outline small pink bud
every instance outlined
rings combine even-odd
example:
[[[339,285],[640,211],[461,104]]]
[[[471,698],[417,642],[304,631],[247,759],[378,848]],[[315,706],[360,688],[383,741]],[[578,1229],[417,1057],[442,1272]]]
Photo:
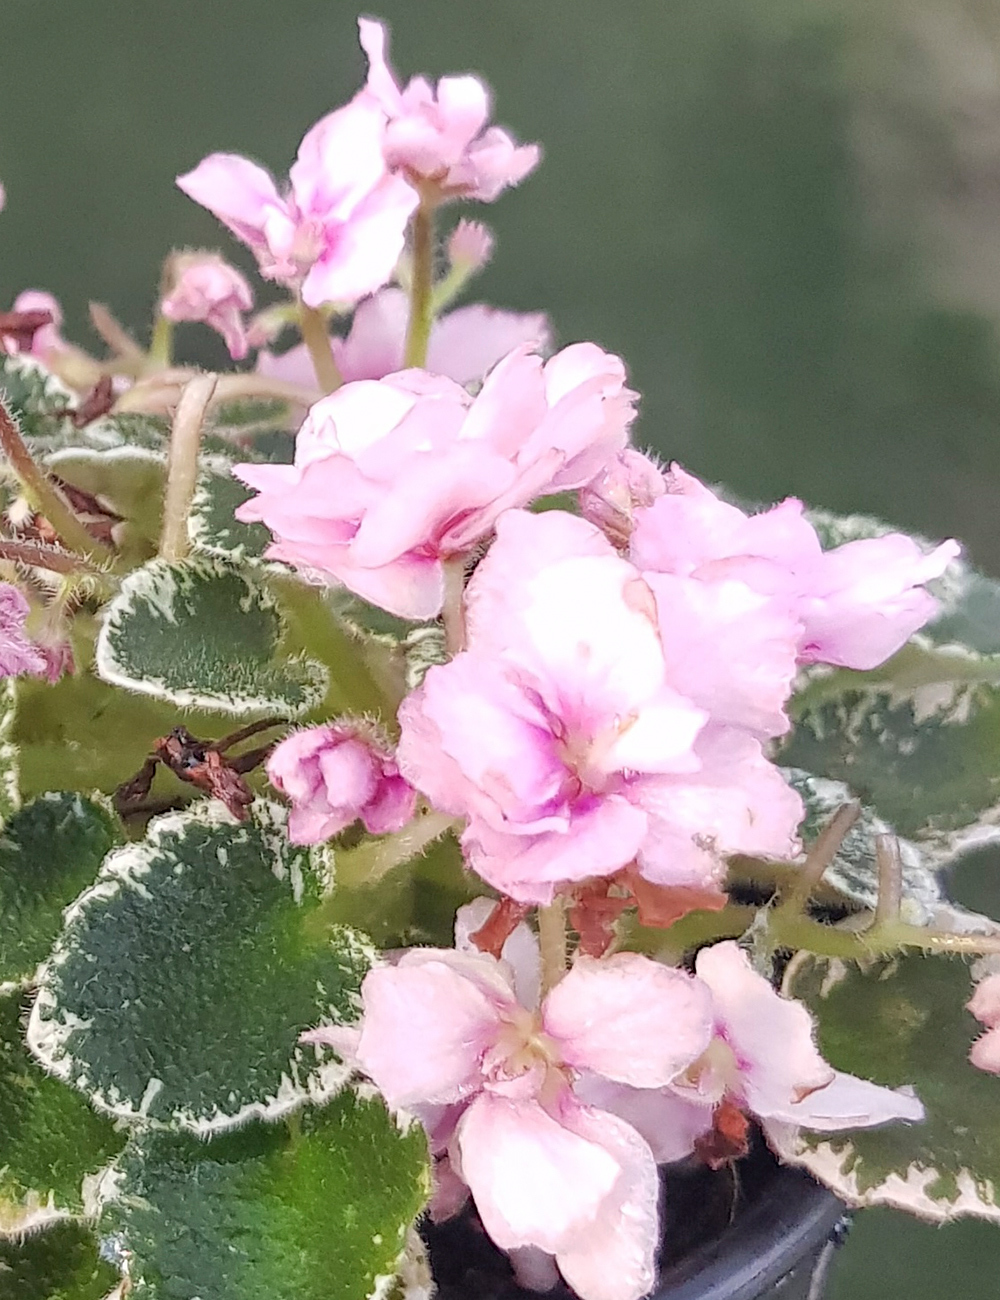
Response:
[[[634,510],[649,506],[667,490],[663,473],[650,458],[629,446],[615,457],[595,480],[581,490],[579,499],[582,515],[590,522],[601,529],[619,550],[627,547],[633,524]]]
[[[29,639],[24,630],[24,624],[29,612],[29,604],[20,589],[10,583],[0,583],[0,678],[25,674],[38,676],[47,674],[47,662],[42,650]]]
[[[416,793],[400,774],[390,748],[358,719],[344,719],[339,722],[293,732],[275,748],[266,765],[270,782],[290,799],[292,806],[289,822],[289,838],[296,844],[317,844],[331,838],[360,817],[369,833],[382,834],[400,830],[413,816]]]
[[[242,313],[253,309],[253,296],[249,284],[241,273],[215,253],[197,251],[174,254],[170,262],[168,277],[172,282],[160,302],[160,313],[172,322],[190,321],[206,323],[222,336],[233,359],[239,360],[247,355],[248,343]]]
[[[449,237],[447,248],[448,256],[452,267],[471,274],[483,268],[491,259],[494,246],[494,238],[491,230],[484,224],[462,218],[458,223]]]

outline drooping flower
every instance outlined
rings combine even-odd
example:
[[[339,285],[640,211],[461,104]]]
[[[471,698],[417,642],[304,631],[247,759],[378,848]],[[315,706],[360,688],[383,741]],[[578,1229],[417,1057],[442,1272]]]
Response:
[[[374,102],[360,98],[321,119],[303,138],[284,193],[279,191],[270,175],[258,165],[236,154],[210,154],[192,171],[177,178],[177,185],[190,197],[207,208],[255,253],[263,276],[300,291],[307,305],[315,307],[330,301],[353,303],[387,283],[403,248],[406,224],[419,199],[410,185],[388,172],[382,154],[384,115]]]
[[[719,722],[672,683],[669,620],[636,570],[591,524],[557,510],[538,515],[511,509],[497,520],[496,539],[466,591],[468,648],[449,663],[430,669],[421,687],[403,702],[398,757],[402,772],[442,810],[468,820],[461,840],[470,866],[496,888],[522,902],[548,903],[561,883],[614,874],[635,861],[641,875],[656,884],[717,891],[723,854],[739,852],[790,856],[802,806],[750,731],[731,724],[737,705]],[[723,653],[706,653],[703,684],[688,665],[688,685],[700,686],[707,699],[724,696],[710,678],[731,671]],[[739,668],[744,647],[733,637],[732,662]],[[714,643],[718,625],[709,622],[704,635]]]
[[[970,1049],[969,1058],[973,1065],[984,1071],[1000,1074],[1000,972],[985,976],[977,985],[967,1008],[985,1027],[985,1032],[977,1038]]]
[[[22,592],[10,583],[0,583],[0,677],[10,677],[24,674],[35,675],[46,675],[48,667],[45,655],[29,638],[24,630],[24,624],[29,612],[29,604]]]
[[[662,1090],[642,1090],[582,1075],[576,1090],[585,1101],[608,1108],[635,1126],[646,1138],[659,1160],[674,1160],[689,1154],[713,1126],[713,1119],[721,1105],[732,1106],[760,1121],[766,1134],[789,1126],[823,1132],[870,1127],[898,1120],[917,1122],[924,1117],[923,1107],[912,1091],[887,1088],[833,1069],[815,1048],[813,1020],[803,1004],[783,997],[753,967],[735,942],[727,941],[700,950],[696,962],[696,976],[711,993],[714,1018],[713,1038],[701,1056]]]
[[[690,1066],[709,1044],[712,1026],[711,999],[706,988],[687,974],[632,953],[601,960],[582,958],[536,1009],[518,1000],[508,963],[481,954],[435,949],[412,949],[394,965],[372,969],[362,985],[363,1018],[354,1058],[391,1105],[440,1116],[449,1107],[446,1141],[451,1167],[469,1187],[487,1232],[503,1250],[534,1246],[555,1257],[563,1276],[584,1300],[636,1300],[652,1286],[658,1233],[656,1169],[649,1147],[631,1126],[600,1108],[583,1104],[571,1088],[579,1072],[646,1089],[663,1086]],[[320,1029],[305,1037],[340,1048],[344,1031]],[[434,1125],[442,1141],[440,1117]]]
[[[221,335],[233,359],[242,360],[249,350],[243,314],[253,309],[253,293],[245,277],[234,267],[216,253],[199,251],[178,253],[171,258],[168,275],[170,283],[160,302],[159,310],[169,321],[204,322]]]
[[[289,838],[296,844],[317,844],[331,838],[360,817],[367,830],[376,835],[399,830],[413,817],[416,793],[401,776],[389,747],[362,724],[346,719],[337,722],[295,731],[278,744],[267,761],[267,774],[272,784],[290,799]]]
[[[463,386],[482,381],[487,372],[514,349],[525,344],[545,351],[550,342],[550,329],[545,313],[520,314],[500,310],[484,304],[470,304],[439,317],[431,328],[425,370],[448,378]],[[357,309],[345,338],[331,337],[331,349],[339,371],[345,381],[382,379],[403,367],[409,307],[405,292],[391,286],[364,300]],[[299,345],[280,355],[262,351],[256,367],[262,374],[310,387],[315,381],[312,361],[305,345]]]
[[[364,18],[359,20],[360,42],[369,60],[368,80],[361,96],[378,105],[388,118],[383,147],[388,167],[402,171],[424,190],[433,185],[438,197],[493,201],[504,189],[520,182],[536,167],[542,154],[538,145],[519,145],[501,128],[487,125],[491,111],[489,90],[476,76],[444,76],[434,88],[424,77],[414,77],[402,91],[386,61],[387,34],[383,24]]]
[[[431,618],[442,610],[445,560],[464,554],[489,532],[503,510],[590,481],[606,459],[624,445],[633,413],[633,394],[625,387],[622,361],[591,344],[575,344],[545,362],[526,347],[516,349],[492,370],[474,399],[456,382],[418,370],[403,371],[378,382],[350,382],[314,406],[298,435],[294,465],[239,465],[234,472],[260,494],[236,512],[242,520],[264,522],[276,537],[267,554],[328,580],[342,583],[358,595],[404,618]]]
[[[863,670],[873,669],[895,653],[936,612],[936,602],[923,585],[941,575],[960,550],[956,542],[948,540],[926,555],[912,539],[900,534],[857,540],[825,552],[798,500],[788,499],[769,510],[752,516],[719,499],[704,484],[674,465],[667,475],[668,492],[647,508],[636,511],[630,556],[640,569],[710,582],[734,579],[801,624],[797,654],[800,662],[825,663]]]

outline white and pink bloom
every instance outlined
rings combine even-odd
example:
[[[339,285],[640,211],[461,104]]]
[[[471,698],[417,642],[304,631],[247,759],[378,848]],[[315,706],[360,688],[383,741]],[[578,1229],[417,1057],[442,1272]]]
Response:
[[[218,153],[206,157],[194,170],[177,178],[177,185],[190,197],[207,208],[255,253],[262,275],[300,292],[306,304],[315,308],[326,302],[354,303],[388,282],[404,246],[405,228],[419,199],[410,185],[387,170],[382,153],[385,119],[377,104],[360,98],[321,119],[303,138],[285,190],[280,192],[271,176],[258,165],[238,155]]]
[[[766,512],[751,516],[723,501],[691,475],[674,465],[667,475],[668,491],[647,508],[636,510],[630,556],[640,569],[709,583],[737,581],[778,613],[800,623],[797,652],[800,662],[830,664],[862,670],[873,669],[899,650],[910,636],[932,618],[938,605],[923,585],[940,576],[959,552],[958,543],[948,540],[926,555],[912,539],[900,534],[857,540],[825,552],[799,501],[789,498]]]
[[[180,252],[172,257],[169,272],[170,283],[159,304],[160,313],[172,322],[199,322],[207,324],[221,335],[233,359],[240,360],[247,355],[248,345],[244,314],[253,309],[253,293],[245,277],[215,252]]]
[[[623,362],[591,344],[575,344],[545,362],[526,347],[516,349],[491,371],[475,399],[455,381],[418,370],[401,371],[380,381],[348,383],[313,407],[296,440],[295,465],[239,465],[234,472],[259,494],[237,510],[239,519],[264,522],[276,537],[267,553],[325,581],[342,583],[358,595],[404,618],[426,619],[442,610],[446,561],[464,555],[490,531],[503,510],[591,481],[605,461],[626,443],[635,395],[626,388]]]
[[[360,818],[370,833],[383,834],[400,830],[414,815],[416,792],[401,776],[389,746],[367,726],[347,718],[335,723],[296,730],[277,745],[267,761],[267,774],[272,784],[289,798],[291,805],[288,828],[292,843],[307,845],[326,841]]]
[[[424,369],[460,384],[481,383],[485,375],[510,352],[523,345],[545,351],[551,342],[549,323],[544,313],[512,313],[481,304],[468,304],[438,318],[432,326]],[[408,297],[400,288],[387,287],[359,304],[346,337],[330,337],[331,350],[339,372],[345,382],[382,379],[403,368],[409,309]],[[309,387],[316,381],[312,360],[304,343],[280,355],[262,350],[256,367],[261,374]]]
[[[0,678],[18,676],[22,674],[48,676],[49,666],[45,653],[25,634],[24,625],[30,609],[27,599],[17,587],[8,583],[0,583]]]
[[[704,623],[703,677],[698,679],[692,629],[672,627],[693,615],[683,604],[674,618],[635,569],[592,524],[559,511],[536,514],[511,509],[497,520],[496,539],[466,591],[468,648],[449,663],[433,668],[400,709],[399,767],[437,807],[467,821],[462,841],[470,867],[499,890],[524,903],[548,903],[562,883],[612,875],[635,862],[641,876],[656,884],[717,892],[724,855],[738,852],[792,856],[802,805],[740,718],[756,721],[776,700],[767,664],[756,679],[745,663],[746,647],[764,643],[773,630],[769,615],[760,634],[749,624],[720,645],[718,620]],[[795,658],[790,632],[779,680],[787,691]],[[719,705],[719,720],[692,693]]]
[[[985,1032],[977,1038],[970,1049],[969,1058],[972,1064],[980,1069],[991,1073],[1000,1074],[1000,973],[994,973],[987,976],[978,983],[967,1008],[985,1027]]]
[[[488,124],[491,112],[489,89],[478,79],[471,75],[442,77],[435,88],[424,77],[415,77],[401,90],[386,60],[387,33],[382,24],[369,19],[359,19],[360,42],[370,62],[366,89],[359,95],[381,108],[387,119],[383,148],[387,165],[409,177],[425,191],[432,186],[438,199],[460,198],[492,201],[506,188],[522,181],[537,165],[542,154],[538,145],[517,145],[505,130]]]

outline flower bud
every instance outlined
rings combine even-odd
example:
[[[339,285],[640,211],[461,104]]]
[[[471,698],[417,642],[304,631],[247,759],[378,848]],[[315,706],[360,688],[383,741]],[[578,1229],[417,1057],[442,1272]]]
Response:
[[[667,490],[663,474],[650,458],[631,447],[625,447],[609,464],[596,479],[580,491],[580,506],[583,517],[602,530],[619,550],[627,547],[633,524],[634,510],[649,506]]]
[[[289,822],[289,837],[294,844],[317,844],[331,838],[360,817],[369,833],[381,834],[400,830],[413,816],[416,794],[400,774],[390,748],[358,719],[344,719],[338,722],[304,729],[292,733],[277,746],[267,762],[267,773],[272,784],[289,798],[292,806]]]
[[[241,273],[215,253],[197,251],[173,254],[167,269],[167,289],[160,303],[160,313],[172,322],[193,321],[207,324],[222,336],[234,361],[246,357],[248,344],[242,313],[253,309],[253,296],[249,284]]]
[[[494,246],[494,238],[491,230],[484,224],[462,218],[452,231],[447,244],[447,251],[450,264],[455,269],[470,275],[482,269],[491,259]]]

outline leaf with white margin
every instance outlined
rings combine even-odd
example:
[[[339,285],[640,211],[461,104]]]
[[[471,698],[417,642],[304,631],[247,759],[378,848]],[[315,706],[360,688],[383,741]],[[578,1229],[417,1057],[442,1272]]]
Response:
[[[222,561],[203,557],[174,563],[155,559],[126,577],[117,596],[108,604],[96,648],[96,673],[107,682],[170,701],[180,706],[222,711],[237,715],[270,713],[297,717],[322,701],[327,685],[326,671],[312,660],[279,658],[278,651],[284,624],[273,596],[254,576]]]
[[[863,807],[859,820],[846,834],[823,877],[823,885],[833,887],[843,898],[866,909],[874,909],[878,898],[878,869],[875,851],[876,837],[880,834],[893,834],[893,828],[869,808]],[[902,918],[910,924],[929,924],[944,899],[934,871],[934,864],[917,844],[898,838],[902,870]],[[792,768],[783,770],[783,774],[802,799],[806,811],[799,834],[807,843],[812,842],[840,807],[854,798],[853,792],[843,783]]]
[[[41,795],[10,818],[0,834],[0,994],[32,977],[62,928],[64,909],[95,879],[105,855],[123,839],[118,819],[98,803],[72,792],[54,792]]]
[[[394,1279],[410,1226],[429,1196],[427,1140],[419,1124],[402,1132],[378,1099],[364,1099],[349,1088],[323,1109],[308,1107],[291,1126],[254,1124],[205,1142],[186,1134],[147,1132],[136,1137],[122,1159],[114,1199],[108,1202],[100,1219],[105,1241],[124,1263],[135,1300],[359,1300],[386,1294]]]
[[[61,426],[73,427],[57,414],[60,410],[76,407],[78,396],[40,362],[25,354],[7,355],[0,352],[0,391],[3,395],[5,404],[18,421],[25,438],[44,437],[58,432]]]
[[[67,483],[97,498],[98,502],[122,518],[121,522],[114,525],[113,536],[117,550],[127,566],[137,565],[155,554],[162,523],[162,507],[166,476],[166,454],[143,446],[126,446],[98,450],[74,445],[52,453],[45,458],[46,467]]]
[[[23,1041],[22,995],[18,992],[0,999],[0,1237],[22,1234],[44,1228],[61,1219],[93,1213],[93,1199],[104,1172],[125,1146],[125,1137],[111,1120],[95,1113],[79,1093],[47,1075],[30,1056]],[[0,1264],[0,1297],[3,1274]]]
[[[92,1232],[77,1222],[64,1222],[55,1225],[44,1233],[32,1235],[20,1241],[0,1241],[0,1300],[125,1300],[117,1286],[120,1276],[119,1270],[101,1257],[99,1244]]]
[[[232,462],[221,457],[202,457],[195,493],[188,518],[188,530],[191,543],[196,550],[211,554],[239,559],[260,559],[272,541],[272,534],[263,524],[241,522],[235,518],[235,510],[253,496],[254,492],[232,474]]]
[[[106,858],[96,883],[67,911],[65,929],[38,977],[39,990],[29,1024],[28,1045],[46,1069],[82,1090],[96,1108],[123,1119],[173,1122],[205,1136],[257,1118],[278,1119],[310,1100],[329,1098],[343,1085],[347,1070],[332,1052],[299,1044],[300,1033],[318,1023],[352,1023],[358,1016],[360,983],[374,956],[369,944],[355,931],[316,925],[316,911],[329,884],[326,853],[289,844],[283,808],[258,800],[247,823],[235,823],[215,801],[151,821],[146,840],[118,848]]]
[[[911,1085],[927,1111],[925,1121],[839,1134],[810,1134],[789,1126],[769,1126],[769,1139],[781,1158],[803,1166],[852,1205],[892,1205],[936,1222],[969,1215],[1000,1221],[1000,1079],[976,1069],[968,1060],[968,1050],[982,1028],[965,1008],[973,988],[968,963],[953,957],[912,954],[876,961],[864,967],[802,954],[788,967],[784,992],[804,1002],[817,1020],[819,1049],[834,1067],[887,1086]]]

